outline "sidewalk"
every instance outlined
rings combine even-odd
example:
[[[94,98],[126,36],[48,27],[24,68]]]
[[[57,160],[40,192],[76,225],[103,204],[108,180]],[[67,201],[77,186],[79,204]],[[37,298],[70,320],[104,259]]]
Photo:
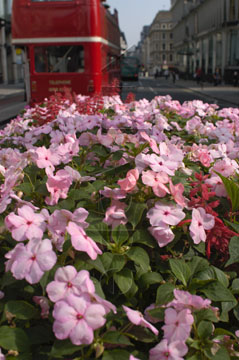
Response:
[[[239,107],[239,86],[235,87],[229,84],[223,84],[223,83],[217,86],[214,86],[214,84],[205,82],[200,85],[196,83],[198,82],[191,80],[186,80],[180,79],[176,81],[174,85],[180,87],[187,88],[196,93],[200,93],[208,96],[209,100],[223,100],[229,103],[229,104],[236,105]],[[170,78],[171,82],[172,84],[172,80]]]
[[[17,84],[10,84],[4,85],[6,84],[0,84],[0,99],[3,99],[7,97],[10,97],[22,94],[24,95],[25,90],[24,89],[24,83],[21,83]]]

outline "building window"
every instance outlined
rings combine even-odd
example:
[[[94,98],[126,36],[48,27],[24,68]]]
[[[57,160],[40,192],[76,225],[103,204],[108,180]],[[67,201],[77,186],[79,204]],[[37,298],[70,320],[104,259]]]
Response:
[[[165,50],[166,48],[166,46],[164,42],[162,45],[162,50]]]
[[[170,62],[174,61],[173,60],[173,56],[174,55],[170,54]]]
[[[165,39],[166,38],[166,34],[164,33],[162,33],[162,39]]]
[[[170,39],[173,39],[173,33],[170,33]]]
[[[173,44],[171,42],[170,44],[170,50],[174,49],[173,48]]]
[[[162,26],[162,29],[164,29],[166,28],[166,24],[162,24],[161,28]]]
[[[235,19],[235,15],[236,11],[235,7],[236,3],[235,5],[235,0],[230,0],[230,4],[229,15],[229,21],[234,21]]]
[[[163,61],[167,60],[166,59],[166,55],[164,53],[162,56]]]
[[[232,30],[230,34],[230,52],[229,65],[234,66],[239,66],[239,49],[238,45],[239,41],[239,30]]]

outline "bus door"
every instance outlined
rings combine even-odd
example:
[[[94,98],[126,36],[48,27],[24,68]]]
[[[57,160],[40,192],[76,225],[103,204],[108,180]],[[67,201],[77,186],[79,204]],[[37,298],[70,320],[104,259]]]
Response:
[[[27,48],[24,48],[22,55],[23,53],[24,74],[25,90],[25,99],[29,104],[31,97],[30,78],[30,65],[29,56],[29,52]]]

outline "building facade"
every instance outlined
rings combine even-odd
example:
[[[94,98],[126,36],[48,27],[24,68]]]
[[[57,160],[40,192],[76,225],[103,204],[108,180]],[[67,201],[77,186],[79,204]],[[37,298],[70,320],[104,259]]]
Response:
[[[174,61],[173,46],[173,33],[172,29],[173,27],[172,16],[171,11],[159,11],[153,21],[150,27],[149,34],[150,59],[150,67],[149,71],[154,74],[157,70],[160,71],[174,65]]]
[[[6,84],[13,83],[23,82],[23,64],[22,49],[17,49],[11,45],[11,14],[12,0],[0,0],[0,83]]]
[[[239,0],[177,0],[172,3],[171,11],[174,22],[173,34],[174,38],[175,64],[180,71],[191,76],[200,67],[205,74],[209,81],[212,78],[215,71],[219,71],[226,81],[231,82],[234,71],[239,71]]]

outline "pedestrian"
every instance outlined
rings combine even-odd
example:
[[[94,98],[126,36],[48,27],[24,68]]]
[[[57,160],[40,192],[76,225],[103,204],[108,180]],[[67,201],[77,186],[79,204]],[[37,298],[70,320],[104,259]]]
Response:
[[[238,71],[234,71],[233,76],[233,85],[236,87],[238,84],[239,80],[239,76]]]
[[[165,79],[167,80],[169,76],[169,72],[167,68],[164,72]]]
[[[200,84],[202,75],[202,69],[200,68],[199,67],[196,71],[196,78],[197,84]]]
[[[159,70],[157,68],[154,76],[156,80],[159,76]]]
[[[176,75],[175,71],[172,71],[172,75],[173,83],[175,83],[176,79]]]
[[[214,82],[214,86],[216,86],[220,84],[221,78],[219,69],[217,68],[215,71],[214,75],[213,76]]]

